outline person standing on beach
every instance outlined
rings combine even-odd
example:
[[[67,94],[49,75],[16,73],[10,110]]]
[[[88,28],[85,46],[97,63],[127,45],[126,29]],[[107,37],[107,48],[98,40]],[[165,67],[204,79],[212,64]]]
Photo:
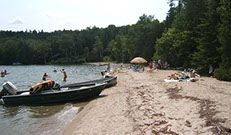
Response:
[[[159,69],[162,69],[162,60],[160,58],[158,61],[158,65]]]
[[[149,67],[149,69],[150,67],[149,72],[152,72],[152,63],[150,62]]]
[[[156,63],[154,59],[153,63],[153,67],[152,67],[154,71],[156,68]]]
[[[63,81],[66,81],[67,75],[65,70],[63,69],[60,71],[64,74]]]
[[[110,72],[110,63],[108,63],[107,72]]]

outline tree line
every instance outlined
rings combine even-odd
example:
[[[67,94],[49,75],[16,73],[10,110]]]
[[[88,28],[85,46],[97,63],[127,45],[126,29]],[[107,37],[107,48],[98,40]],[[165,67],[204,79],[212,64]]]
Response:
[[[169,63],[173,67],[180,67],[187,68],[189,67],[196,68],[199,73],[204,75],[208,75],[209,67],[215,68],[214,75],[218,79],[230,81],[231,79],[231,32],[231,2],[228,0],[168,0],[170,8],[164,21],[160,22],[155,16],[145,14],[139,17],[137,22],[132,25],[118,27],[111,25],[105,28],[99,28],[95,26],[80,30],[66,30],[50,32],[38,31],[34,30],[13,32],[14,31],[0,31],[0,64],[11,64],[14,62],[19,62],[25,64],[71,64],[87,62],[108,61],[114,61],[118,62],[129,63],[131,59],[137,56],[143,57],[149,61],[156,60],[160,58]]]
[[[219,79],[224,80],[231,81],[231,30],[230,32],[231,24],[231,1],[229,0],[170,0],[170,9],[167,16],[166,21],[170,22],[167,29],[157,41],[154,47],[156,51],[153,57],[160,57],[165,59],[174,66],[193,67],[197,69],[200,73],[204,75],[208,75],[209,70],[210,66],[214,68],[214,76]],[[175,5],[176,1],[178,3],[176,7]]]

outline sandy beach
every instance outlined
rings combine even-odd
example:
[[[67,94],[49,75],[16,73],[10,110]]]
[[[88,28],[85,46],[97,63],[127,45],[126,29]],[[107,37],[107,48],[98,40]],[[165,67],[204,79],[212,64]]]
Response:
[[[164,79],[168,78],[168,76],[178,71],[170,70],[160,70],[157,72],[148,72],[148,68],[142,73],[136,72],[123,68],[116,71],[113,75],[118,76],[117,80],[118,84],[116,86],[106,89],[101,93],[99,98],[93,100],[87,105],[83,109],[63,132],[64,135],[156,135],[162,134],[183,135],[201,135],[224,134],[231,134],[231,82],[218,81],[216,78],[202,77],[197,82],[165,82]]]

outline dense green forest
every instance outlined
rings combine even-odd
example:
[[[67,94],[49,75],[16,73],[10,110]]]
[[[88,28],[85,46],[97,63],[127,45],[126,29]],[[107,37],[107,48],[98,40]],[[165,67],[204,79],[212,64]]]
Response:
[[[231,0],[168,0],[169,6],[170,7],[165,20],[161,22],[153,16],[145,14],[139,17],[137,22],[132,25],[118,27],[111,25],[105,28],[91,27],[81,30],[66,30],[50,32],[38,31],[34,30],[13,32],[15,31],[0,31],[0,65],[12,64],[14,62],[19,62],[23,64],[71,64],[87,62],[108,61],[113,61],[127,63],[133,58],[137,56],[143,57],[149,61],[156,60],[160,58],[169,63],[171,67],[196,68],[199,73],[203,75],[208,75],[210,65],[215,69],[214,76],[221,80],[231,81]]]

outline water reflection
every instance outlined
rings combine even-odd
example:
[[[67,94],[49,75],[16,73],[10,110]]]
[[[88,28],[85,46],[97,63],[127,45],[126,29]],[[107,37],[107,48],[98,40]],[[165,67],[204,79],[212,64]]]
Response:
[[[36,109],[32,108],[31,107],[32,113],[29,117],[31,118],[29,119],[35,119],[37,120],[33,123],[32,124],[37,127],[35,128],[30,128],[29,132],[30,134],[39,135],[41,134],[46,135],[54,134],[58,135],[64,127],[70,123],[82,109],[83,108],[85,104],[80,104],[82,105],[76,104],[76,105],[69,103],[67,104],[58,106],[57,108],[53,109],[52,107],[48,106],[40,108],[41,107],[36,107]],[[42,112],[41,109],[44,109]]]
[[[74,101],[67,103],[62,103],[46,105],[40,105],[28,106],[24,105],[16,106],[0,106],[0,118],[9,118],[14,117],[19,114],[22,114],[26,112],[28,113],[28,117],[31,118],[44,118],[49,117],[59,112],[65,108],[67,106],[71,106],[80,108],[80,110],[89,102],[96,98],[91,98],[87,100],[84,100]]]
[[[2,118],[8,117],[6,118],[10,117],[13,117],[19,113],[20,112],[20,108],[18,107],[9,107],[3,106],[1,107],[0,108],[0,116],[2,116]]]
[[[31,118],[45,118],[55,114],[56,113],[61,111],[64,107],[64,105],[58,105],[54,106],[42,106],[30,107],[29,111],[32,113],[28,116]]]
[[[28,134],[40,135],[41,133],[45,135],[45,134],[49,135],[50,134],[56,134],[72,121],[76,116],[84,107],[88,102],[83,102],[81,103],[69,103],[57,105],[58,104],[54,105],[32,106],[26,106],[22,105],[20,106],[10,107],[0,106],[0,120],[1,118],[0,125],[1,133],[6,134],[14,134],[18,132],[19,130],[20,134]]]

